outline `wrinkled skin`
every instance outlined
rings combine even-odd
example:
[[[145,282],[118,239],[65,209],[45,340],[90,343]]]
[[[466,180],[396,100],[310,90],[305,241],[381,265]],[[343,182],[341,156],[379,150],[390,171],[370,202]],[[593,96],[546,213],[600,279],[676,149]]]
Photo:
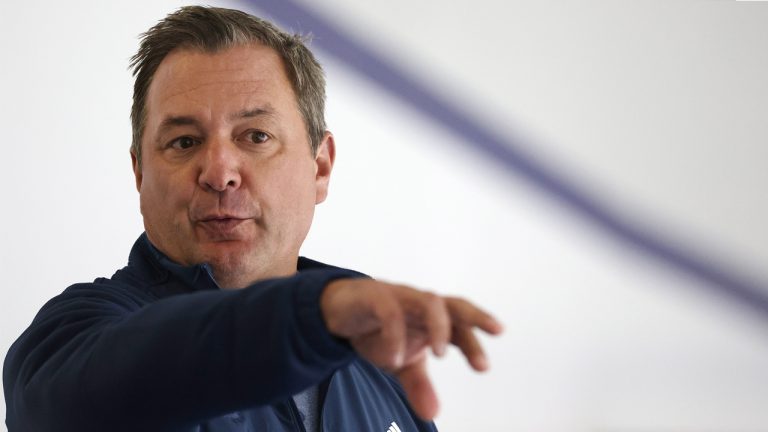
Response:
[[[316,204],[325,200],[335,151],[333,137],[327,132],[315,155],[311,151],[306,128],[281,59],[275,51],[261,44],[231,48],[214,54],[190,50],[174,50],[163,61],[153,77],[147,100],[147,120],[142,142],[141,167],[133,154],[134,170],[145,228],[151,242],[174,261],[183,265],[209,263],[219,284],[224,288],[241,288],[259,279],[289,275],[295,272],[299,248],[308,232]]]

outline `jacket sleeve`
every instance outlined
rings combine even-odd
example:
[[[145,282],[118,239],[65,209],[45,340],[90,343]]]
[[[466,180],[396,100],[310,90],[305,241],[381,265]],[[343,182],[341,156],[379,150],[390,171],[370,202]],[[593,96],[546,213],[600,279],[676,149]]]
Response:
[[[44,306],[31,325],[8,352],[3,373],[9,431],[178,430],[215,416],[252,406],[267,404],[286,398],[322,380],[355,356],[347,344],[327,333],[319,307],[319,298],[325,285],[332,280],[343,277],[359,277],[358,273],[337,269],[313,269],[285,278],[264,281],[242,290],[201,292],[174,296],[149,303],[138,292],[98,283],[74,285]]]

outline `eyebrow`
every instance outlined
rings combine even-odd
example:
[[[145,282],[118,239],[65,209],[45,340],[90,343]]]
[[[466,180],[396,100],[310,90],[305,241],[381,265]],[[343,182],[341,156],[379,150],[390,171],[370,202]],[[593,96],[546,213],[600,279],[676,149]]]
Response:
[[[266,106],[247,109],[242,110],[230,116],[230,119],[233,120],[245,118],[249,118],[265,116],[273,116],[275,113],[273,107],[269,104],[264,105]]]
[[[197,126],[201,123],[196,119],[189,116],[168,116],[162,120],[162,121],[158,129],[162,130],[177,126],[193,125]]]
[[[193,116],[168,116],[162,120],[158,130],[163,131],[174,127],[183,126],[192,126],[201,127],[201,122]],[[250,118],[276,115],[271,105],[268,104],[262,107],[251,108],[242,110],[235,113],[230,116],[230,120],[234,120],[246,118]]]

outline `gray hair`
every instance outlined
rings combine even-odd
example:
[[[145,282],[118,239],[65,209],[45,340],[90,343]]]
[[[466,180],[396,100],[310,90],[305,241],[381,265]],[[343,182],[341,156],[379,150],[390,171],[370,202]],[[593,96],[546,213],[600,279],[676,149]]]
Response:
[[[241,11],[216,7],[186,6],[170,14],[140,36],[140,46],[138,51],[131,59],[130,64],[135,80],[131,118],[133,135],[131,149],[141,167],[141,142],[146,123],[147,110],[146,105],[148,91],[154,75],[164,58],[172,51],[179,48],[191,48],[207,53],[215,53],[230,47],[259,43],[274,49],[282,59],[304,121],[313,155],[318,148],[326,129],[324,114],[325,100],[325,80],[322,68],[305,44],[306,38],[297,34],[288,34],[269,22]]]

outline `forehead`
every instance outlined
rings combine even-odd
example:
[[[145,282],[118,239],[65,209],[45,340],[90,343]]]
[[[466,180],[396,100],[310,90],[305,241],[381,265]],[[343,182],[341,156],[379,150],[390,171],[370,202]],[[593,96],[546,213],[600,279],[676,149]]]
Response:
[[[295,108],[295,97],[282,60],[277,52],[271,48],[260,44],[252,44],[229,48],[213,53],[209,53],[194,49],[184,48],[174,50],[165,57],[153,76],[147,97],[148,115],[152,116],[153,112],[161,108],[186,107],[192,108],[196,105],[207,105],[211,110],[223,105],[242,104],[253,104],[288,105]]]

